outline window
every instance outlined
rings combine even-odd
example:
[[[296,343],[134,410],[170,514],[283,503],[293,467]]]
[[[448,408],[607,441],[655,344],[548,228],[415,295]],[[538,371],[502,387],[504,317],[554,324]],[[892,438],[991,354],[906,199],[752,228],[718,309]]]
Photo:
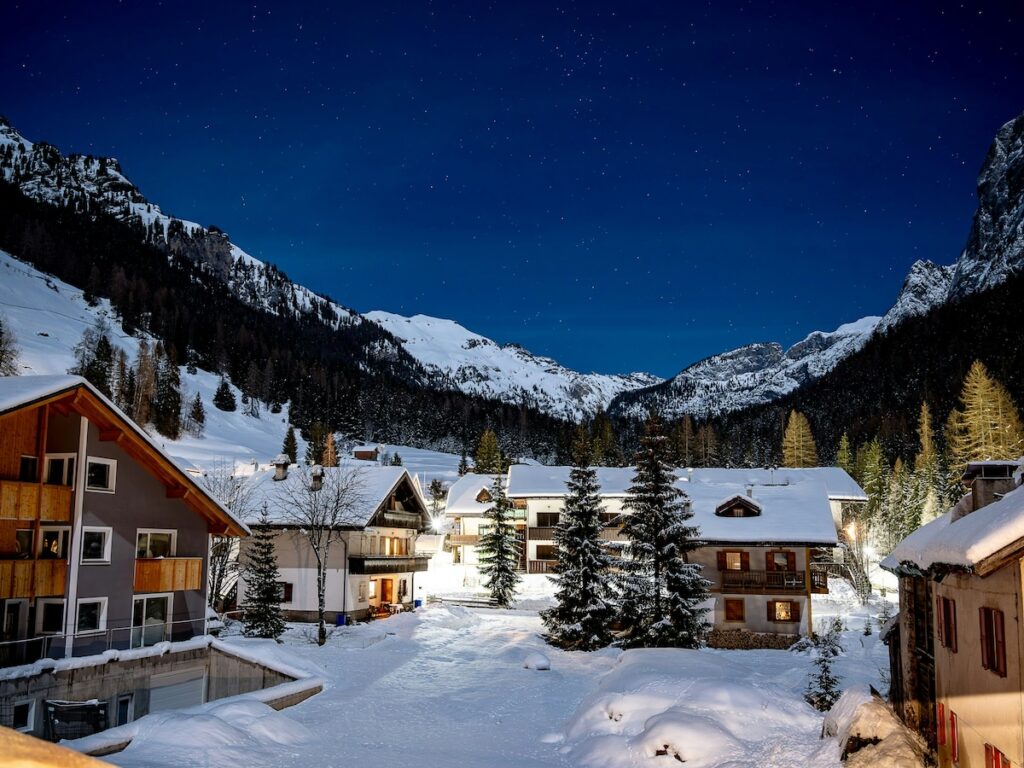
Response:
[[[371,600],[376,598],[377,594],[377,581],[372,579],[369,583],[369,597]]]
[[[83,527],[81,562],[85,564],[92,563],[109,563],[110,559],[111,537],[112,529],[108,527]]]
[[[38,458],[34,456],[23,455],[20,457],[19,474],[19,482],[34,483],[38,481]]]
[[[154,645],[167,639],[170,620],[171,594],[151,595],[135,598],[133,604],[133,611],[131,641],[131,647],[145,647]]]
[[[557,560],[557,548],[553,545],[536,545],[536,560]]]
[[[408,593],[408,579],[401,579],[399,583],[399,598],[405,597]]]
[[[1011,768],[1011,761],[1002,752],[990,744],[985,744],[985,768]]]
[[[129,693],[120,695],[116,699],[115,704],[114,717],[112,719],[115,726],[123,725],[132,721],[134,713],[133,700],[133,694]]]
[[[984,669],[989,670],[1002,677],[1006,677],[1006,657],[1004,623],[1004,615],[1001,610],[990,608],[980,608],[980,626],[982,665]]]
[[[958,726],[958,719],[956,713],[950,710],[950,750],[951,760],[955,763],[959,762],[959,749]]]
[[[23,732],[30,732],[34,729],[35,719],[35,700],[22,700],[15,703],[13,707],[13,717],[12,726],[15,730]]]
[[[136,558],[145,558],[173,557],[175,553],[176,537],[176,530],[140,529],[137,534],[137,541]]]
[[[84,598],[77,601],[76,634],[85,634],[105,631],[106,627],[107,598]]]
[[[766,570],[771,571],[796,571],[796,556],[795,552],[785,551],[774,551],[766,553]]]
[[[554,527],[558,525],[559,521],[559,512],[537,512],[537,527]]]
[[[729,622],[741,622],[745,621],[745,601],[742,599],[725,599],[725,620]]]
[[[32,529],[17,529],[15,535],[16,551],[18,556],[24,558],[31,558],[33,550],[33,543],[34,533]]]
[[[55,454],[46,456],[46,460],[45,483],[53,485],[61,485],[70,486],[74,485],[74,478],[75,458],[75,454]]]
[[[293,598],[293,584],[287,582],[279,581],[277,583],[279,591],[280,601],[283,602],[292,602]]]
[[[937,703],[937,744],[940,746],[944,746],[946,742],[945,708],[942,703]]]
[[[41,634],[60,634],[64,632],[64,599],[39,599],[37,603],[37,631]]]
[[[798,623],[800,620],[800,606],[798,602],[792,601],[781,601],[769,600],[767,603],[767,617],[769,622],[786,623]]]
[[[718,566],[719,570],[749,570],[749,553],[737,551],[719,551],[717,554]]]
[[[957,650],[957,639],[956,606],[954,600],[940,596],[936,598],[937,603],[936,618],[936,630],[940,644],[955,654]]]
[[[367,598],[367,582],[360,582],[358,586],[358,602],[366,602]]]
[[[67,559],[68,555],[68,539],[70,531],[68,528],[42,528],[40,534],[40,543],[39,558],[44,559]]]
[[[115,488],[116,474],[116,460],[89,457],[87,461],[86,489],[90,491],[113,493]]]

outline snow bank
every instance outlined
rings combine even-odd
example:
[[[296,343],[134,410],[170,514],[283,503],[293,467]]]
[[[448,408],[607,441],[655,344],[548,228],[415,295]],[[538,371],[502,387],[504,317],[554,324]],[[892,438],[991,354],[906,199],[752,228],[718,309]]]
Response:
[[[529,669],[544,671],[551,669],[551,662],[547,656],[539,652],[533,652],[526,657],[523,664],[524,668]]]
[[[849,768],[874,768],[879,765],[888,768],[920,768],[924,765],[923,748],[916,736],[899,720],[891,709],[865,686],[859,686],[845,691],[827,716],[823,728],[823,736],[836,738],[843,758]]]

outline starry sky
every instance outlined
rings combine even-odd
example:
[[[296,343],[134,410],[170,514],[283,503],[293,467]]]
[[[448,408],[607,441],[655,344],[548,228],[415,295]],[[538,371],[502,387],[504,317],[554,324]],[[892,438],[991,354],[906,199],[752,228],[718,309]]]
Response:
[[[92,1],[69,3],[6,2],[0,61],[0,110],[29,140],[48,140],[66,151],[115,156],[146,196],[174,215],[223,228],[242,248],[349,307],[448,317],[501,342],[515,342],[584,371],[646,370],[666,376],[709,354],[754,341],[793,343],[806,334],[887,310],[916,258],[952,263],[965,242],[975,204],[975,178],[996,129],[1024,109],[1024,11],[1020,3],[896,2],[527,2],[220,3]]]

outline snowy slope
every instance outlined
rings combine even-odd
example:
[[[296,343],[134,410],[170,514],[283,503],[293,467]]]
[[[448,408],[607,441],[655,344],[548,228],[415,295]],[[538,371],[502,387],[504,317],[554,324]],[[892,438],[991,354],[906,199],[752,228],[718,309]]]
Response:
[[[952,282],[955,266],[941,266],[929,261],[919,260],[913,264],[894,305],[883,317],[877,328],[878,333],[884,333],[910,317],[924,315],[932,309],[946,302]]]
[[[625,375],[584,374],[566,368],[550,358],[538,356],[515,344],[501,345],[490,339],[468,330],[454,321],[419,315],[405,317],[382,311],[367,312],[364,317],[380,325],[401,341],[406,350],[425,367],[455,388],[465,392],[535,407],[546,412],[576,420],[606,406],[619,393],[659,383],[661,379],[650,374],[636,373]]]
[[[871,336],[881,318],[867,317],[829,332],[815,331],[786,351],[779,343],[757,343],[707,358],[689,367],[663,384],[622,395],[615,400],[610,410],[613,414],[641,418],[652,408],[658,409],[664,418],[674,418],[687,414],[700,416],[731,411],[774,400],[833,369],[840,361],[861,348]]]

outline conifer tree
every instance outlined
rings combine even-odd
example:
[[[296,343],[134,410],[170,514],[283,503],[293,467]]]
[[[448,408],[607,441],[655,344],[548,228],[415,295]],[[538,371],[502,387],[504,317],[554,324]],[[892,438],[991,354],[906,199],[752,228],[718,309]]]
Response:
[[[245,636],[277,639],[284,632],[285,624],[280,608],[281,599],[280,578],[274,544],[274,535],[265,505],[259,519],[254,526],[254,535],[245,568],[246,603],[243,618]]]
[[[693,514],[685,494],[674,484],[676,480],[669,462],[669,446],[658,417],[652,413],[645,424],[641,447],[636,457],[636,472],[623,507],[631,512],[625,519],[623,533],[628,542],[617,578],[619,595],[619,623],[623,627],[622,644],[627,647],[700,647],[709,627],[702,604],[708,599],[708,582],[701,574],[701,565],[688,563],[688,554],[700,546],[698,529],[688,523]]]
[[[4,317],[0,314],[0,376],[13,376],[18,374],[18,363],[19,351],[15,337]]]
[[[443,510],[446,492],[444,485],[438,477],[431,480],[428,489],[430,500],[430,510],[431,526],[435,531],[439,530],[444,517]]]
[[[140,338],[138,347],[136,365],[134,394],[132,410],[132,415],[135,421],[141,425],[148,424],[152,418],[153,399],[156,393],[156,368],[153,353],[145,338]]]
[[[947,440],[956,463],[961,467],[972,461],[1010,459],[1018,457],[1024,447],[1024,429],[1017,409],[1005,387],[990,376],[981,361],[975,361],[966,375],[960,397],[961,407],[951,413],[947,425]]]
[[[80,340],[74,349],[76,364],[69,372],[83,377],[107,397],[112,397],[110,383],[114,360],[114,350],[109,338],[109,326],[101,316],[94,325],[84,331]]]
[[[297,453],[298,447],[294,427],[289,424],[282,446],[281,452],[287,456],[291,464],[297,464]]]
[[[719,464],[720,450],[718,435],[712,423],[708,422],[698,428],[696,436],[696,450],[695,454],[696,464],[702,467],[711,467]]]
[[[205,411],[200,394],[197,392],[194,397],[191,404],[188,415],[189,430],[193,436],[197,437],[202,436],[205,425]]]
[[[842,623],[841,618],[835,617],[810,638],[815,652],[814,669],[808,682],[805,700],[818,711],[829,711],[840,697],[839,679],[833,672],[832,667],[835,659],[842,651],[841,641]]]
[[[610,623],[614,613],[614,593],[611,578],[612,559],[602,547],[601,532],[604,527],[601,520],[601,507],[596,471],[590,465],[592,451],[586,430],[581,427],[577,432],[572,448],[573,467],[567,484],[568,493],[554,536],[557,552],[557,562],[551,579],[556,586],[556,605],[540,615],[548,630],[548,642],[565,649],[589,651],[607,646],[611,641]]]
[[[334,434],[333,432],[328,432],[325,441],[325,445],[323,453],[323,457],[322,466],[327,467],[337,467],[339,463],[337,453]]]
[[[227,412],[233,412],[237,410],[237,402],[234,394],[226,379],[221,378],[213,398],[213,404],[217,409]]]
[[[319,421],[315,421],[309,430],[305,460],[309,466],[322,465],[324,452],[326,446],[327,430],[323,423]]]
[[[808,419],[801,413],[795,410],[791,410],[787,422],[782,443],[783,465],[787,467],[815,467],[819,464],[816,446]]]
[[[851,477],[855,477],[855,462],[847,432],[843,432],[841,436],[837,451],[836,460],[836,465],[848,473]]]
[[[674,426],[671,439],[673,456],[673,463],[678,467],[689,467],[694,465],[696,438],[692,419],[689,414],[684,414],[680,420]]]
[[[468,461],[467,453],[465,448],[463,448],[460,455],[460,459],[457,472],[460,477],[464,476],[470,471]]]
[[[919,446],[919,450],[914,459],[913,471],[921,498],[923,523],[933,518],[939,513],[939,505],[942,494],[940,476],[940,457],[935,441],[931,410],[928,404],[925,400],[920,407],[917,431]]]
[[[491,489],[492,506],[483,514],[487,531],[480,536],[478,547],[479,571],[485,578],[484,585],[497,605],[502,608],[510,607],[514,599],[516,587],[520,580],[517,570],[520,559],[520,553],[512,515],[512,505],[505,493],[503,477],[497,474]]]
[[[475,472],[485,474],[498,473],[502,471],[503,462],[496,434],[490,429],[486,429],[481,436],[475,457]]]
[[[165,354],[160,358],[157,368],[156,393],[153,408],[153,423],[158,432],[165,437],[174,440],[181,436],[181,420],[182,398],[180,387],[180,371],[171,354]]]
[[[391,456],[390,463],[391,466],[403,466],[403,461],[401,457],[397,451]]]
[[[112,401],[120,408],[126,412],[130,412],[129,401],[126,397],[126,389],[128,385],[128,378],[129,366],[126,352],[118,346],[115,353],[110,384]]]

